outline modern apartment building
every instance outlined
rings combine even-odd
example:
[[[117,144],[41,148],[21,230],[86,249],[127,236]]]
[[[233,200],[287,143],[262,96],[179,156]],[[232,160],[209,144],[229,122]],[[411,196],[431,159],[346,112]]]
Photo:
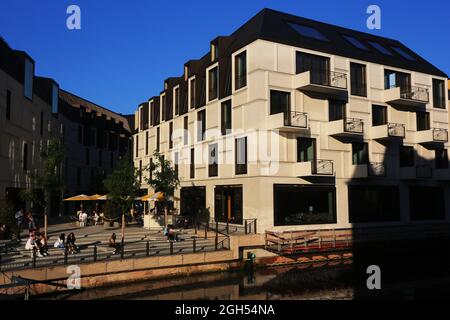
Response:
[[[163,91],[140,105],[135,115],[134,162],[136,167],[143,168],[153,161],[152,154],[156,150],[175,163],[181,182],[177,195],[181,198],[180,214],[193,215],[199,208],[209,208],[213,219],[242,225],[245,219],[258,219],[258,230],[317,229],[413,224],[450,220],[450,203],[448,141],[449,120],[447,75],[398,41],[265,9],[229,36],[220,36],[210,42],[211,51],[199,59],[186,62],[182,76],[165,79]],[[150,188],[142,178],[143,188]]]
[[[81,193],[97,192],[101,181],[116,165],[120,156],[124,155],[131,147],[131,133],[128,121],[125,117],[61,89],[53,79],[35,76],[34,71],[35,61],[25,52],[14,50],[0,37],[0,183],[0,203],[7,200],[17,207],[31,206],[21,200],[20,191],[24,189],[39,189],[32,181],[31,174],[40,170],[42,166],[40,152],[52,135],[60,137],[66,147],[66,159],[61,165],[61,173],[66,185],[65,197]],[[54,198],[50,210],[51,214],[58,214],[62,210],[60,198]]]

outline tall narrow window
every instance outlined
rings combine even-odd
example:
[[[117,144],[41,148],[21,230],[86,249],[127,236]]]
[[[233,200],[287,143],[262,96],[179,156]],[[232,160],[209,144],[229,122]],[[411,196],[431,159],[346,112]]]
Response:
[[[157,129],[156,150],[158,153],[160,150],[160,127],[157,128]]]
[[[247,72],[247,68],[246,63],[247,63],[246,54],[246,50],[235,57],[235,89],[237,90],[246,86],[247,84],[247,75],[246,77]]]
[[[235,140],[235,171],[236,175],[243,174],[247,174],[247,137],[242,137],[244,138],[239,138]]]
[[[352,144],[352,161],[353,165],[359,165],[368,164],[369,159],[368,148],[368,144],[366,143],[361,143],[357,142]]]
[[[146,131],[146,135],[145,148],[145,154],[148,155],[149,151],[149,133],[150,132]]]
[[[231,133],[232,125],[232,107],[231,100],[230,100],[223,102],[221,105],[221,131],[222,135],[226,135],[230,133]]]
[[[202,110],[197,113],[197,141],[202,141],[205,139],[206,125],[206,110]]]
[[[190,81],[190,108],[195,108],[196,106],[196,82],[195,78]]]
[[[162,111],[162,115],[161,117],[162,121],[166,120],[166,97],[164,94],[161,98],[161,105]]]
[[[188,144],[189,133],[188,122],[188,116],[185,116],[183,120],[183,125],[184,129],[183,134],[183,144],[186,145]]]
[[[29,99],[33,101],[33,89],[34,69],[34,64],[31,60],[27,59],[25,59],[25,64],[24,85],[24,96]]]
[[[330,99],[329,102],[329,121],[333,121],[340,120],[344,119],[346,114],[346,102],[342,100],[334,100]]]
[[[40,117],[40,135],[43,136],[44,128],[44,114],[41,110]]]
[[[387,124],[387,107],[378,105],[373,105],[372,108],[372,126],[376,126],[385,125]]]
[[[214,177],[218,176],[218,144],[211,144],[213,145],[209,145],[209,159],[208,164],[209,162],[208,172],[208,176],[210,177]]]
[[[28,170],[28,145],[29,144],[25,143],[23,145],[23,170],[26,171]]]
[[[310,81],[315,84],[324,85],[330,85],[330,59],[326,57],[319,56],[305,53],[301,52],[297,52],[296,57],[296,73],[299,74],[310,70]]]
[[[449,167],[449,161],[447,149],[436,149],[435,152],[435,165],[437,169],[448,169]]]
[[[297,162],[307,162],[312,161],[316,159],[316,141],[315,139],[307,138],[297,138]]]
[[[169,123],[169,148],[172,149],[173,147],[173,122]]]
[[[270,113],[271,115],[279,113],[285,113],[287,114],[290,110],[290,94],[289,92],[285,92],[273,90],[271,90],[270,93]]]
[[[59,110],[59,103],[58,99],[59,93],[59,89],[57,85],[55,84],[53,84],[52,87],[52,112],[53,114],[57,114]]]
[[[435,79],[433,79],[433,105],[436,109],[437,108],[445,109],[445,84],[443,80]]]
[[[385,89],[388,89],[396,87],[400,87],[401,94],[402,93],[409,93],[411,90],[411,78],[410,74],[400,72],[386,69],[385,72]]]
[[[149,176],[149,181],[152,181],[153,179],[153,158],[150,158]]]
[[[180,176],[179,175],[179,153],[177,152],[175,152],[174,157],[174,166],[176,177]]]
[[[11,114],[11,91],[7,90],[6,97],[6,120],[10,120]]]
[[[418,112],[416,113],[417,131],[422,131],[429,130],[430,128],[430,114],[427,112]]]
[[[135,157],[138,157],[139,155],[139,137],[140,136],[136,135],[135,142]]]
[[[217,98],[218,96],[218,67],[216,67],[208,71],[209,76],[208,79],[208,101],[211,101]]]
[[[142,183],[142,160],[140,160],[139,163],[139,182]]]
[[[366,73],[366,66],[361,64],[353,63],[351,63],[350,66],[351,90],[351,94],[357,96],[361,96],[365,97],[367,96]]]
[[[178,115],[180,111],[180,107],[179,109],[180,103],[180,96],[179,87],[178,87],[174,89],[174,97],[175,111],[175,115]]]
[[[195,149],[193,148],[191,148],[190,153],[190,179],[194,179],[195,177]]]

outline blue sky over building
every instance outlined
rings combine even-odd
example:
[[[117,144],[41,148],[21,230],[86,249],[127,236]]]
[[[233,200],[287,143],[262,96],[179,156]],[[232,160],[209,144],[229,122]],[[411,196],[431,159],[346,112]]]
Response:
[[[133,0],[126,1],[86,0],[16,0],[3,3],[0,13],[0,34],[15,49],[26,51],[36,60],[36,74],[54,78],[64,88],[88,99],[119,112],[132,113],[138,104],[159,93],[163,87],[163,80],[169,77],[182,75],[185,61],[199,58],[209,50],[209,42],[217,36],[230,34],[263,8],[269,8],[377,35],[399,40],[446,73],[450,73],[450,43],[449,38],[450,2],[446,0],[431,0],[420,5],[404,1],[372,1],[350,0],[345,2],[328,0],[315,1],[289,0],[208,1],[200,0],[191,1]],[[80,5],[82,29],[71,31],[66,28],[66,8],[72,4]],[[382,30],[370,30],[366,28],[367,7],[373,4],[381,6]]]

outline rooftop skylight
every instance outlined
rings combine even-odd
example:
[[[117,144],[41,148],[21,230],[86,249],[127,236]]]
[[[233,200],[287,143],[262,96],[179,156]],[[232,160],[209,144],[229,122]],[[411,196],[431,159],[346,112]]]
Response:
[[[399,47],[390,47],[403,57],[407,59],[408,60],[413,61],[417,61],[414,57],[401,48]]]
[[[343,35],[344,38],[354,46],[357,48],[364,50],[369,50],[361,41],[351,36],[345,35]]]
[[[324,35],[314,28],[307,26],[295,23],[288,23],[296,32],[303,36],[323,41],[330,41]]]
[[[370,45],[371,45],[380,52],[386,55],[392,56],[393,54],[388,50],[384,47],[378,43],[377,42],[369,41]]]

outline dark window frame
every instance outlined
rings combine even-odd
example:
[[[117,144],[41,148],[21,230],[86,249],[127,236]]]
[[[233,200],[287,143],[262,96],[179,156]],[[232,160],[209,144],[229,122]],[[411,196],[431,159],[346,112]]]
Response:
[[[11,110],[12,96],[12,92],[9,90],[7,90],[6,93],[6,112],[5,117],[6,115],[6,120],[11,120]]]
[[[248,52],[244,51],[235,56],[235,90],[238,90],[247,86],[247,53]]]
[[[205,140],[206,130],[206,109],[204,109],[197,112],[197,140],[198,142],[203,141]]]
[[[230,99],[221,103],[221,133],[223,136],[231,133],[232,127],[232,100]]]
[[[274,90],[270,90],[270,115],[272,115],[280,113],[284,113],[285,115],[289,114],[289,113],[291,109],[291,92],[286,91]],[[287,102],[282,103],[282,98],[284,98],[287,97]],[[283,95],[286,97],[281,97]]]
[[[444,80],[437,79],[433,79],[432,81],[433,99],[433,107],[435,108],[442,109],[446,109],[446,103],[445,84]]]
[[[351,95],[355,96],[366,97],[367,97],[367,76],[366,65],[358,63],[351,62],[350,65],[350,83]]]
[[[208,146],[208,158],[209,156],[208,165],[208,177],[218,177],[218,155],[219,157],[218,143],[213,143]],[[214,156],[211,155],[213,151],[214,149]]]
[[[235,139],[235,174],[238,175],[243,175],[248,173],[248,143],[247,145],[248,140],[247,137],[241,137]],[[242,157],[244,158],[242,163],[241,164]],[[242,146],[243,150],[240,150]],[[243,156],[242,154],[243,151]]]
[[[209,102],[214,100],[218,98],[219,94],[219,67],[217,66],[208,70],[208,100]]]
[[[369,146],[367,142],[353,142],[352,145],[352,164],[355,165],[365,165],[369,164]]]
[[[385,125],[388,123],[387,114],[387,107],[382,105],[372,105],[372,126],[378,126]],[[381,117],[381,118],[379,117],[380,115]]]

